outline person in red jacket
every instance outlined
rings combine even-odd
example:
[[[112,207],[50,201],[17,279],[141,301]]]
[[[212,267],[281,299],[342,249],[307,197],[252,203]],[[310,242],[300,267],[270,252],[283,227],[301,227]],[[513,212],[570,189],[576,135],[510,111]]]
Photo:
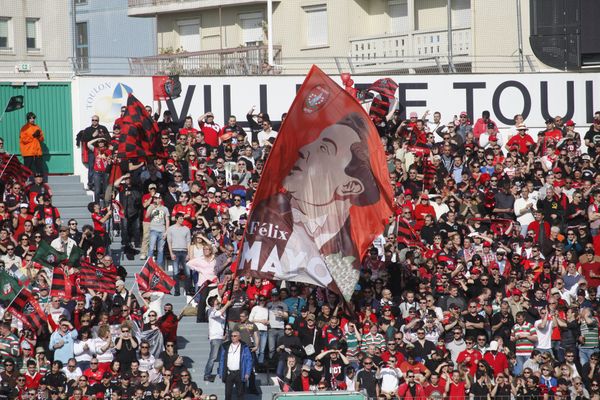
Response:
[[[510,138],[505,146],[507,150],[511,150],[513,145],[517,145],[519,151],[522,155],[526,155],[531,145],[535,145],[535,142],[531,136],[527,134],[528,128],[522,123],[517,126],[517,130],[518,134]]]
[[[400,385],[398,389],[398,400],[425,400],[426,398],[424,388],[420,384],[415,381],[415,376],[413,372],[408,372],[406,375],[406,382]]]
[[[457,363],[462,364],[469,369],[470,374],[474,376],[477,370],[477,365],[479,361],[483,359],[483,357],[480,351],[473,348],[475,341],[473,337],[470,336],[465,339],[466,349],[459,353],[457,359]]]
[[[509,375],[509,365],[508,360],[505,354],[498,351],[498,341],[492,341],[489,346],[488,351],[484,354],[483,359],[485,361],[492,367],[495,378],[496,377],[501,374]]]
[[[436,217],[435,209],[429,202],[429,195],[425,194],[421,194],[420,201],[414,208],[414,213],[416,221],[414,228],[418,232],[424,225],[425,215],[431,215],[435,221]]]
[[[456,400],[465,400],[467,396],[467,392],[470,387],[470,382],[468,378],[462,379],[460,371],[454,369],[450,380],[446,382],[446,395],[449,399]]]

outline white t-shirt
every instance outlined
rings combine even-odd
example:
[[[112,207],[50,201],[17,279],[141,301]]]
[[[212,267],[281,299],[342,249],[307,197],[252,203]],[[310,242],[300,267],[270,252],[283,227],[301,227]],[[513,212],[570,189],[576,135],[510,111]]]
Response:
[[[209,340],[219,339],[223,339],[224,332],[225,320],[222,310],[216,310],[210,306],[208,309],[208,320]]]
[[[240,341],[239,343],[235,344],[231,343],[229,347],[228,353],[227,366],[228,371],[238,371],[240,368],[240,360],[241,354],[242,348],[241,350],[242,345]]]
[[[260,147],[264,147],[267,141],[271,138],[276,138],[279,132],[272,130],[268,133],[263,130],[257,134],[257,137],[259,144]]]
[[[540,327],[542,320],[537,320],[534,324],[535,329],[536,327],[538,340],[537,343],[537,350],[550,350],[552,346],[551,341],[552,334],[553,328],[553,321],[549,320],[546,325],[546,327],[543,331]]]
[[[384,367],[376,374],[376,378],[382,379],[381,384],[381,391],[388,393],[396,393],[399,385],[399,381],[403,374],[399,368],[394,368]]]
[[[256,305],[252,309],[249,316],[249,321],[255,323],[259,331],[267,331],[268,328],[266,324],[256,321],[261,320],[269,320],[269,312],[267,308]]]
[[[514,206],[514,210],[516,217],[517,215],[517,220],[522,226],[527,227],[530,223],[534,221],[535,219],[533,215],[533,211],[537,209],[536,202],[530,197],[529,196],[527,200],[519,198],[515,200]],[[533,205],[530,210],[524,211],[521,215],[521,210],[526,207],[529,203]]]

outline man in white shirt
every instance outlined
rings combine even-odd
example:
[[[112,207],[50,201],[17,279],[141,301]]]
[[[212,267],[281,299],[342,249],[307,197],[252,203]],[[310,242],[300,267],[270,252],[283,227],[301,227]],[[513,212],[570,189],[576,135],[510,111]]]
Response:
[[[207,300],[208,305],[207,310],[209,334],[210,352],[205,368],[204,376],[204,380],[212,382],[214,381],[215,377],[212,373],[213,367],[217,359],[223,340],[226,319],[225,316],[226,311],[232,302],[230,301],[225,305],[221,305],[220,299],[214,295]]]
[[[397,392],[399,386],[399,382],[403,375],[401,370],[398,368],[396,368],[397,359],[393,354],[389,359],[386,365],[384,366],[376,372],[376,378],[381,380],[381,393],[387,396],[394,397]]]
[[[259,145],[260,147],[264,147],[271,138],[274,139],[277,137],[278,133],[277,131],[272,130],[271,122],[266,120],[263,120],[262,125],[263,131],[259,132],[257,136],[258,142],[259,140]]]
[[[69,228],[66,226],[61,226],[59,229],[59,237],[55,239],[51,243],[51,247],[60,252],[66,253],[67,257],[70,256],[72,249],[77,245],[75,241],[69,237]]]
[[[536,349],[542,353],[546,352],[547,353],[552,354],[552,339],[551,339],[554,326],[552,317],[548,315],[548,311],[547,308],[541,308],[539,311],[540,316],[539,320],[535,321],[534,326],[537,331],[537,337],[538,339]]]
[[[521,235],[526,236],[528,227],[535,219],[533,214],[534,210],[537,210],[537,203],[534,199],[529,196],[529,188],[526,186],[521,189],[521,197],[515,200],[514,205],[514,212],[517,217],[517,221],[521,224]]]

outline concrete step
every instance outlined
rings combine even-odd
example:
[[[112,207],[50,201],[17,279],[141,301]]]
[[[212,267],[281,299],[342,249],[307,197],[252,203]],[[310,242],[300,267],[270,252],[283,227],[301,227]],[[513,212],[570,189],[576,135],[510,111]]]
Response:
[[[52,175],[48,176],[48,183],[52,185],[56,184],[72,182],[79,182],[81,183],[80,177],[76,175]]]
[[[85,192],[76,194],[63,194],[62,191],[60,195],[54,195],[52,199],[53,205],[60,209],[75,208],[80,209],[83,205],[87,210],[87,204],[93,201],[93,196],[88,196]]]

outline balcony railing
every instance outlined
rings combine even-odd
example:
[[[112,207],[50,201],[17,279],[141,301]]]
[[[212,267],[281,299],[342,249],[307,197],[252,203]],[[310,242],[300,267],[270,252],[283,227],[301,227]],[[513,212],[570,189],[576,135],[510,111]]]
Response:
[[[418,31],[351,39],[350,57],[357,70],[367,69],[372,70],[376,65],[381,69],[394,69],[403,68],[410,69],[426,67],[437,67],[441,56],[452,65],[452,58],[469,56],[471,52],[471,28],[460,28],[452,30],[452,54],[448,53],[448,34],[447,30]]]
[[[268,46],[248,46],[228,49],[192,52],[144,57],[130,58],[129,62],[131,74],[144,76],[153,75],[165,75],[176,74],[184,76],[189,75],[197,76],[220,75],[230,76],[239,75],[261,75],[276,74],[282,72],[276,67],[270,67],[267,62],[268,56]],[[274,46],[274,65],[281,65],[281,46]]]

